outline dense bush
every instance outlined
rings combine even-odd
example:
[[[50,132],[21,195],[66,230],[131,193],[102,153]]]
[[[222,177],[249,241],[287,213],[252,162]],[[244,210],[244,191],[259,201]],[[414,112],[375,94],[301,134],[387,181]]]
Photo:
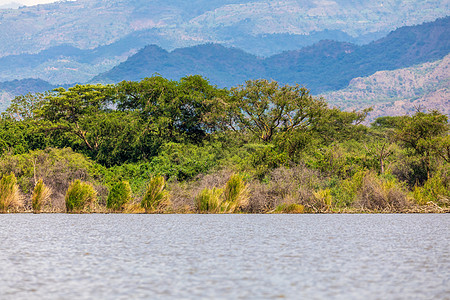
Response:
[[[97,200],[97,193],[92,185],[92,184],[78,180],[75,180],[70,184],[65,197],[66,208],[67,212],[75,212],[75,213],[92,211],[94,205]]]
[[[64,210],[65,204],[64,197],[70,183],[77,179],[90,182],[96,186],[100,193],[100,196],[106,198],[105,188],[102,187],[104,168],[86,157],[82,154],[74,152],[71,148],[58,149],[54,148],[46,148],[48,149],[31,151],[29,153],[17,155],[5,155],[0,157],[0,173],[8,173],[13,172],[17,178],[17,182],[20,187],[21,191],[29,197],[32,193],[35,186],[35,178],[41,178],[52,191],[52,206],[58,210]]]
[[[448,165],[441,167],[438,172],[431,178],[425,182],[424,186],[415,186],[413,193],[414,198],[419,205],[426,205],[430,203],[435,203],[441,206],[450,206],[450,165],[446,164]]]
[[[179,180],[184,180],[191,179],[199,174],[208,172],[211,169],[217,165],[217,152],[213,146],[206,146],[202,147],[190,144],[172,143],[167,143],[161,147],[159,155],[153,158],[150,165],[153,173],[165,175],[170,178],[175,178]]]

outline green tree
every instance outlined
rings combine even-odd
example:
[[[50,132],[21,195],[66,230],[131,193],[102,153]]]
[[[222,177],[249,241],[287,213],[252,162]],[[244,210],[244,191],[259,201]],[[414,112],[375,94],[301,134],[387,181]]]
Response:
[[[403,125],[396,130],[396,135],[399,141],[407,148],[411,149],[414,155],[418,156],[420,160],[423,173],[426,174],[426,178],[416,178],[421,182],[430,178],[431,174],[433,154],[434,154],[435,139],[439,137],[443,137],[448,134],[449,127],[447,118],[448,117],[435,110],[428,113],[419,111],[412,116],[404,119]]]
[[[92,134],[92,128],[96,127],[90,121],[94,118],[104,117],[104,113],[110,111],[109,107],[113,101],[112,96],[112,90],[110,86],[96,85],[77,85],[66,90],[62,88],[55,89],[53,93],[46,97],[46,101],[40,110],[39,116],[42,120],[51,122],[45,126],[50,130],[61,130],[72,135],[81,141],[91,151],[97,151],[99,146],[99,139],[98,135]]]
[[[118,84],[116,88],[118,103],[118,109],[124,111],[138,111],[142,118],[146,130],[166,141],[179,142],[187,139],[192,142],[199,142],[210,132],[216,128],[216,119],[211,116],[217,101],[214,100],[227,94],[225,91],[209,84],[209,82],[200,76],[196,75],[182,78],[179,82],[170,80],[157,76],[146,78],[139,82],[134,82],[124,81]]]
[[[283,132],[292,131],[298,128],[306,129],[307,127],[311,126],[315,119],[321,115],[322,111],[328,105],[321,99],[316,99],[312,97],[307,89],[298,85],[294,86],[288,85],[281,87],[274,81],[260,80],[246,81],[245,86],[239,86],[231,90],[231,96],[228,102],[228,108],[234,117],[230,119],[229,127],[234,129],[248,130],[264,142],[270,142],[277,132]]]
[[[45,98],[50,94],[47,92],[45,93],[37,93],[33,94],[29,93],[25,95],[21,95],[17,96],[12,100],[10,105],[5,112],[7,116],[14,120],[25,120],[34,119],[36,115],[37,110],[41,108],[45,101]]]

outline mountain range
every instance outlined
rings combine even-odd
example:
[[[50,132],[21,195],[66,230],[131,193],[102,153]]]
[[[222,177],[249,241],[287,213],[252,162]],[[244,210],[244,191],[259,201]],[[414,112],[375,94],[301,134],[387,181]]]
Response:
[[[214,84],[228,87],[240,84],[250,78],[267,78],[290,84],[301,83],[317,93],[344,88],[355,77],[367,76],[382,70],[390,70],[412,66],[420,63],[441,59],[450,52],[450,16],[419,25],[403,27],[392,32],[382,39],[361,46],[349,43],[326,40],[298,50],[285,52],[265,58],[251,54],[237,48],[231,48],[216,44],[206,44],[167,51],[156,45],[147,46],[133,54],[125,44],[114,44],[100,47],[90,50],[82,50],[69,45],[56,46],[35,54],[23,54],[0,57],[0,81],[19,80],[29,78],[37,78],[47,81],[52,85],[90,82],[95,83],[114,83],[123,80],[139,80],[157,73],[174,80],[190,74],[199,74],[205,76]]]
[[[379,38],[399,27],[432,21],[437,18],[447,16],[450,9],[450,3],[445,1],[413,0],[409,1],[393,0],[374,1],[370,0],[194,0],[78,0],[76,1],[61,1],[48,4],[0,10],[0,56],[27,53],[35,53],[59,45],[68,44],[81,49],[90,49],[126,40],[133,40],[132,46],[135,50],[149,44],[156,44],[168,50],[207,43],[219,43],[227,46],[240,48],[247,52],[262,56],[269,56],[285,50],[293,50],[327,39],[363,44]]]
[[[76,83],[114,83],[124,80],[139,80],[157,73],[165,77],[177,80],[185,75],[199,74],[209,79],[211,83],[223,87],[237,86],[249,79],[264,78],[276,80],[283,84],[302,84],[316,94],[324,95],[333,103],[349,109],[375,104],[376,110],[372,116],[409,111],[413,106],[436,107],[448,104],[448,72],[445,66],[450,49],[449,1],[410,1],[387,0],[380,2],[364,0],[246,0],[196,0],[189,2],[178,0],[77,0],[13,9],[0,9],[0,111],[5,108],[12,96],[29,92],[42,92],[62,85],[67,87]]]
[[[388,115],[403,115],[413,113],[418,109],[423,110],[431,110],[436,109],[445,114],[450,115],[450,53],[441,60],[426,63],[407,68],[390,71],[379,71],[370,76],[364,77],[354,78],[346,88],[338,91],[329,92],[321,95],[331,104],[342,108],[346,110],[360,110],[372,106],[374,110],[370,113],[368,119],[373,121],[376,117]]]
[[[355,77],[367,76],[382,70],[390,70],[412,66],[421,63],[441,59],[450,52],[450,16],[435,21],[415,26],[403,27],[392,32],[384,38],[362,46],[347,43],[326,40],[295,51],[288,51],[266,58],[258,57],[235,48],[227,48],[221,45],[213,44],[208,44],[174,50],[169,52],[155,45],[145,47],[127,60],[107,72],[95,77],[91,82],[96,83],[113,83],[125,80],[138,80],[156,73],[168,78],[177,80],[181,77],[191,74],[199,74],[207,78],[214,84],[224,87],[234,86],[243,83],[246,79],[267,78],[276,80],[284,84],[294,84],[298,83],[304,85],[315,94],[344,88]]]

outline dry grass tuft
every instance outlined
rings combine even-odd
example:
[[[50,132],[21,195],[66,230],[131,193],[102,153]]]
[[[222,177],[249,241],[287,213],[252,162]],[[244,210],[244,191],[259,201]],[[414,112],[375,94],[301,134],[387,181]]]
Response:
[[[201,213],[217,213],[224,212],[223,202],[222,195],[223,197],[223,189],[219,189],[215,187],[211,189],[205,188],[199,193],[195,199],[195,206],[197,211]]]
[[[41,212],[43,207],[51,202],[51,200],[52,190],[44,184],[42,179],[39,179],[39,180],[35,186],[32,195],[31,199],[33,212],[35,213],[39,213]]]
[[[22,198],[20,194],[19,189],[17,184],[17,180],[13,172],[8,175],[4,175],[0,181],[0,213],[5,213],[12,209],[16,210],[23,205]]]
[[[165,190],[166,186],[164,177],[160,176],[156,176],[151,179],[148,186],[140,205],[144,208],[146,213],[160,213],[166,211],[171,205],[168,191]]]
[[[249,202],[250,194],[249,188],[242,175],[236,174],[232,174],[226,184],[224,188],[224,194],[223,192],[224,198],[223,207],[225,211],[232,213],[241,210],[247,206]]]

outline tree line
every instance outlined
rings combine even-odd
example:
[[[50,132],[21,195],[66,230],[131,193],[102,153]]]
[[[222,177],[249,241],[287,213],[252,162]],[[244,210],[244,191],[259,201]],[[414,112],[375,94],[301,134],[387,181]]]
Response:
[[[45,93],[17,96],[0,118],[0,173],[6,176],[12,172],[16,174],[23,193],[29,195],[38,178],[44,177],[43,167],[57,149],[72,149],[62,152],[67,165],[77,155],[83,156],[83,179],[74,171],[66,180],[88,179],[100,186],[100,201],[106,201],[108,192],[117,181],[129,180],[136,199],[143,196],[146,185],[152,177],[160,175],[179,187],[186,182],[194,185],[206,177],[227,170],[243,175],[249,183],[260,185],[267,203],[260,203],[248,211],[271,210],[286,202],[304,205],[312,210],[329,210],[364,206],[375,209],[393,208],[390,198],[412,205],[426,205],[432,203],[440,207],[448,207],[449,201],[450,173],[449,169],[450,149],[448,117],[437,111],[424,112],[419,110],[412,116],[380,117],[368,126],[364,121],[369,110],[347,112],[328,105],[324,99],[313,97],[307,89],[299,85],[281,85],[274,81],[262,80],[249,80],[245,84],[228,89],[217,88],[200,76],[187,76],[175,82],[156,75],[138,82],[124,81],[114,85],[77,85],[67,89],[59,88]],[[290,181],[293,185],[281,192],[277,190],[276,177],[281,172],[288,176],[282,185]],[[311,183],[298,178],[307,173]],[[363,198],[370,198],[369,204],[361,202]]]

